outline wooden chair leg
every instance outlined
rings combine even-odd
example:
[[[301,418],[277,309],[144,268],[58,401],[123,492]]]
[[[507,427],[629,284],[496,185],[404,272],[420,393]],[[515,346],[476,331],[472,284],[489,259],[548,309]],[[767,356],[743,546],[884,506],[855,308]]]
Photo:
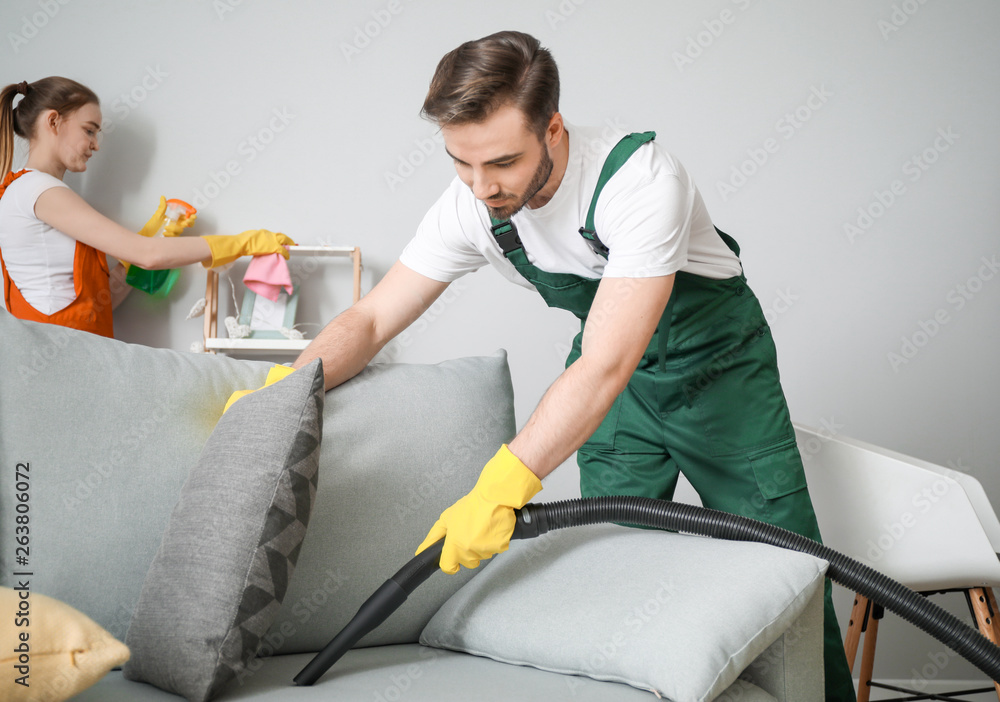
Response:
[[[858,702],[868,702],[871,690],[870,684],[872,679],[873,669],[879,622],[881,611],[877,606],[873,605],[869,614],[865,633],[857,697]]]
[[[1000,642],[1000,615],[1000,609],[998,609],[997,602],[994,592],[992,588],[983,588],[986,594],[987,599],[994,614],[993,620],[994,636],[995,636],[994,641]]]
[[[845,651],[847,658],[850,672],[853,673],[857,651],[861,636],[869,601],[866,597],[859,593],[856,593],[847,631],[845,638]]]
[[[998,643],[995,603],[991,588],[970,588],[968,592],[979,630],[983,635],[994,643]],[[1000,683],[994,681],[994,685],[1000,701]],[[991,606],[994,608],[991,613]]]

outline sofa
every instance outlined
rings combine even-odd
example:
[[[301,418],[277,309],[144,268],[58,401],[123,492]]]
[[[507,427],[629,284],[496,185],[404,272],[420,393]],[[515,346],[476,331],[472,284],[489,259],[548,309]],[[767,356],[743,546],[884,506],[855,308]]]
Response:
[[[470,489],[483,465],[515,432],[511,382],[505,353],[426,364],[373,364],[351,381],[325,393],[318,361],[262,388],[272,363],[144,347],[49,325],[19,321],[0,309],[0,588],[10,609],[0,619],[0,698],[96,701],[203,699],[234,700],[589,700],[727,700],[803,702],[823,699],[822,596],[825,561],[768,546],[613,525],[587,526],[511,543],[509,551],[457,575],[436,574],[311,687],[293,686],[294,675],[349,621],[363,601],[409,559],[440,512]],[[222,412],[233,390],[258,388]]]

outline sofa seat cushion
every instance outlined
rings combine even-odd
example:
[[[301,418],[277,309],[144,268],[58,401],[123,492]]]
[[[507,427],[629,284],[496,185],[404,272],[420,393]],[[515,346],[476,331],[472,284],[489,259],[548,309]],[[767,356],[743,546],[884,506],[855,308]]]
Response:
[[[536,539],[511,543],[511,549],[455,595],[435,615],[421,635],[421,643],[548,670],[626,683],[679,702],[700,702],[715,699],[802,614],[823,587],[827,562],[809,555],[756,543],[723,541],[703,537],[609,525],[597,525],[552,532]]]
[[[350,651],[312,687],[293,687],[291,680],[311,658],[312,654],[283,655],[257,660],[257,666],[217,698],[217,702],[256,700],[263,702],[326,702],[330,700],[356,700],[372,702],[466,702],[473,700],[488,702],[573,700],[577,702],[604,702],[608,700],[646,702],[655,699],[648,693],[619,683],[598,681],[585,677],[562,675],[533,668],[514,666],[479,657],[412,644],[362,648]],[[74,698],[74,702],[177,702],[179,698],[148,685],[127,681],[114,671],[94,687]],[[739,679],[719,697],[719,702],[774,702],[775,698],[748,682]]]

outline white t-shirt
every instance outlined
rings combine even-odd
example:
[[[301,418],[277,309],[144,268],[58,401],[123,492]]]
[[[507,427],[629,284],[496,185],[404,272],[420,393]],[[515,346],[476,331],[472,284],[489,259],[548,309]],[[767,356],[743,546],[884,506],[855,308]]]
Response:
[[[552,199],[539,209],[523,209],[512,218],[530,262],[544,271],[575,274],[587,278],[664,276],[681,270],[710,278],[723,279],[741,274],[740,261],[719,237],[697,188],[679,161],[654,141],[640,147],[604,186],[595,213],[595,227],[599,238],[610,250],[608,260],[597,254],[580,235],[603,164],[610,151],[625,133],[567,125],[570,151],[565,175]],[[485,206],[457,176],[423,219],[415,235],[399,257],[402,264],[434,280],[449,282],[490,263],[512,282],[533,288],[504,256],[491,234],[489,214]]]
[[[49,188],[69,186],[50,174],[32,170],[20,176],[9,185],[0,201],[0,248],[8,273],[26,301],[39,312],[48,315],[63,309],[75,300],[74,273],[74,261],[77,243],[75,239],[50,226],[35,216],[34,209],[38,197]]]

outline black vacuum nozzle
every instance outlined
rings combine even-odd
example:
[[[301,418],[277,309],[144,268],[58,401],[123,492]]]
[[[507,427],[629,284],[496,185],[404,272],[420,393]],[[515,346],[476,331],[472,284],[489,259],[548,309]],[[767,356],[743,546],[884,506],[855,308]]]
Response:
[[[313,684],[365,635],[376,628],[390,615],[403,604],[410,595],[438,569],[443,545],[443,538],[415,556],[363,603],[353,618],[292,680],[298,686],[308,686]],[[529,510],[530,504],[522,510],[517,510],[515,527],[512,539],[533,538],[548,531],[543,510]]]

